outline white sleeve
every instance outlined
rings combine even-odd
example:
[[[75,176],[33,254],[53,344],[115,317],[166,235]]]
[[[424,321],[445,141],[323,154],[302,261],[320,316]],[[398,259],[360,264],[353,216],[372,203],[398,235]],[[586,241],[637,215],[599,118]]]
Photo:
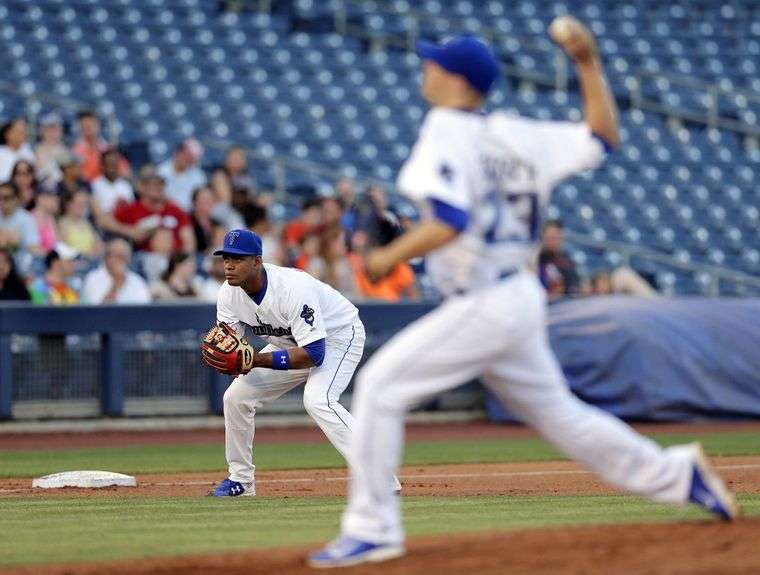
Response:
[[[456,124],[452,125],[450,117],[444,110],[433,109],[428,115],[420,131],[420,135],[399,174],[398,185],[400,191],[411,199],[417,201],[428,199],[436,199],[463,210],[469,210],[471,202],[467,182],[466,158],[458,144],[461,140],[456,136]]]
[[[240,321],[235,315],[231,305],[229,287],[226,283],[219,289],[217,303],[217,323],[226,323],[231,325]]]
[[[299,285],[292,290],[288,299],[285,303],[286,309],[283,310],[288,320],[292,335],[299,347],[303,347],[315,341],[326,338],[326,332],[317,290],[305,288]]]
[[[601,139],[593,135],[589,126],[583,122],[528,121],[523,138],[531,158],[535,158],[535,165],[539,172],[538,176],[551,188],[560,181],[574,174],[598,167],[606,157],[605,149]]]

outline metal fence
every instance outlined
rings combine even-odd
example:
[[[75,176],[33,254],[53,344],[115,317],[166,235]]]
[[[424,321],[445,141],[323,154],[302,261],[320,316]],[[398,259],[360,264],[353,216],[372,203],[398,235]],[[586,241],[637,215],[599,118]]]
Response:
[[[56,307],[7,304],[0,306],[0,419],[55,418],[104,416],[184,415],[222,412],[222,396],[231,379],[212,370],[200,362],[199,345],[202,334],[215,320],[214,305],[185,303],[142,306],[94,306]],[[405,325],[432,309],[433,303],[383,304],[368,303],[358,306],[367,332],[364,360]],[[470,409],[483,406],[480,387],[474,384],[450,393],[426,408]],[[273,404],[269,412],[302,412],[301,390],[297,388]]]

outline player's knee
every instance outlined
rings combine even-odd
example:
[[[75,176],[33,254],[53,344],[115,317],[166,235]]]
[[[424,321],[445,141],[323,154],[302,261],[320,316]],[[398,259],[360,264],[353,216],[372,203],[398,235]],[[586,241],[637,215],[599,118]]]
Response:
[[[235,408],[239,406],[243,398],[240,392],[240,387],[241,386],[237,385],[238,380],[236,380],[228,387],[223,396],[223,403],[225,411]]]
[[[303,399],[304,407],[309,414],[313,416],[330,410],[329,401],[327,394],[324,390],[317,390],[305,389]]]

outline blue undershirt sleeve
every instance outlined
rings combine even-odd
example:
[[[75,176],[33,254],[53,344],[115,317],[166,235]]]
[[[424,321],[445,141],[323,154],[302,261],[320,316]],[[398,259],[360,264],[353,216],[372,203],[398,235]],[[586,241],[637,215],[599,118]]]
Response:
[[[442,221],[459,232],[463,231],[467,226],[469,215],[467,211],[460,209],[435,198],[431,198],[430,200],[434,213],[435,218]]]
[[[307,351],[315,366],[321,366],[324,359],[326,346],[325,345],[325,339],[324,338],[312,342],[302,347]]]

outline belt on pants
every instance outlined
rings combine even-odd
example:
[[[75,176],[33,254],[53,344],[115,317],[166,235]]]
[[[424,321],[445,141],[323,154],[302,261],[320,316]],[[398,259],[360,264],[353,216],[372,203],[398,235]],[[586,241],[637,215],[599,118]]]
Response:
[[[508,278],[512,276],[520,270],[516,268],[511,268],[500,272],[496,280],[503,280]],[[469,292],[470,290],[460,288],[455,291],[453,295],[463,295]]]

